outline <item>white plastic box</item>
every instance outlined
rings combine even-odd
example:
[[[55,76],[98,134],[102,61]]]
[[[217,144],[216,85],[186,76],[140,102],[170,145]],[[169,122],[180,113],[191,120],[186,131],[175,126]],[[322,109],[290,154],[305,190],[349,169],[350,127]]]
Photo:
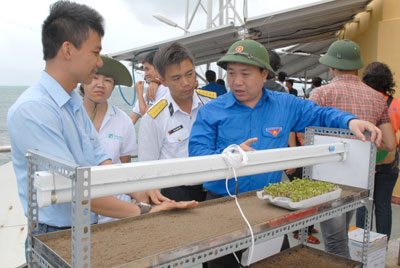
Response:
[[[367,258],[367,268],[385,268],[386,253],[387,241],[387,236],[382,234],[377,233],[370,231],[370,239],[368,247]],[[348,233],[349,239],[349,245],[350,255],[352,259],[357,261],[361,261],[362,247],[364,229],[359,228],[351,226]]]

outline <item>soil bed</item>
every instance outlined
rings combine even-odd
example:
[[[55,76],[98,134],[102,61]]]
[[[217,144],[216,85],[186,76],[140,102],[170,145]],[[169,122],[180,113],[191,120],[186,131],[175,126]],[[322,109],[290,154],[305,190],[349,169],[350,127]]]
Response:
[[[224,198],[201,203],[197,208],[185,210],[164,212],[145,215],[104,224],[92,225],[91,230],[91,267],[111,267],[132,262],[146,257],[155,255],[181,247],[187,247],[191,244],[201,241],[210,241],[214,238],[237,231],[246,230],[246,226],[232,198]],[[299,213],[276,207],[263,200],[258,199],[255,192],[250,192],[239,196],[239,202],[247,218],[252,226],[263,224],[269,224],[275,226],[282,223],[282,219],[291,220],[304,216],[304,212]],[[71,262],[71,234],[70,230],[36,236],[40,240],[70,264]],[[342,197],[354,194],[354,192],[343,190]]]

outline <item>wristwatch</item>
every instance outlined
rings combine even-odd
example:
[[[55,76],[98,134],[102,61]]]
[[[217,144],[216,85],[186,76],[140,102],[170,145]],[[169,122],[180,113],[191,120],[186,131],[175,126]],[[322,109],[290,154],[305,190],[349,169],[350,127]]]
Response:
[[[149,212],[152,206],[150,204],[142,202],[139,202],[135,204],[141,209],[141,214],[145,214]]]

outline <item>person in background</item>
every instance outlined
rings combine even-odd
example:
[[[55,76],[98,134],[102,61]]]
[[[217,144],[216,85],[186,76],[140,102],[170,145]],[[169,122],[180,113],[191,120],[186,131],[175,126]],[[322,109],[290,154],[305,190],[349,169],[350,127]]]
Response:
[[[225,81],[222,79],[217,79],[216,83],[220,85],[225,87]]]
[[[322,83],[322,79],[319,77],[314,77],[312,78],[311,87],[306,90],[305,94],[305,98],[309,99],[312,93],[316,88],[320,87]]]
[[[196,90],[198,83],[196,79],[196,75],[193,56],[187,48],[178,43],[174,43],[160,48],[154,59],[154,64],[161,77],[160,81],[170,89],[158,102],[153,105],[143,117],[139,129],[139,141],[138,160],[142,161],[188,157],[188,141],[192,126],[197,116],[198,110],[205,104],[218,96],[215,92],[198,89]],[[192,200],[203,201],[205,198],[205,193],[201,185],[185,185],[184,180],[182,186],[167,188],[161,190],[162,194],[171,199],[179,201],[185,201]]]
[[[137,145],[134,127],[128,115],[120,109],[109,103],[107,101],[116,85],[132,86],[132,79],[130,74],[124,65],[115,60],[105,56],[100,56],[103,62],[103,66],[99,68],[91,83],[87,85],[81,85],[80,89],[83,94],[83,105],[97,132],[98,132],[100,145],[109,156],[114,164],[121,163],[130,163],[132,154],[137,150]],[[165,199],[160,205],[151,207],[150,204],[140,201],[148,201],[142,199],[142,193],[132,193],[130,194],[122,194],[114,196],[118,199],[125,202],[124,205],[132,206],[132,209],[136,209],[136,215],[180,208],[185,208],[197,205],[195,202],[177,202]],[[98,215],[98,223],[103,223],[119,219],[117,218]],[[135,198],[138,205],[132,203],[132,198]]]
[[[268,50],[270,62],[270,65],[273,71],[268,72],[267,80],[263,85],[263,87],[269,90],[274,91],[286,93],[286,91],[284,87],[279,83],[275,81],[275,73],[277,69],[279,69],[281,63],[280,60],[280,56],[273,50]]]
[[[375,209],[376,231],[382,234],[386,234],[389,240],[391,235],[392,223],[392,214],[391,201],[394,188],[399,174],[399,170],[398,166],[399,162],[399,153],[397,149],[393,151],[388,153],[384,159],[376,164],[376,169],[374,185],[374,193],[373,202]],[[366,84],[382,94],[385,98],[389,108],[388,111],[389,117],[392,124],[395,135],[400,131],[400,99],[393,97],[395,90],[395,85],[392,73],[390,69],[386,64],[379,62],[373,62],[365,68],[362,78],[362,81]],[[364,228],[365,218],[365,207],[362,207],[357,210],[356,219],[356,226],[360,228]],[[397,139],[397,148],[398,148],[399,143]]]
[[[297,96],[298,94],[297,90],[293,88],[294,81],[293,79],[290,79],[286,80],[286,86],[289,92],[289,94],[291,94]]]
[[[388,116],[388,108],[384,96],[362,82],[357,75],[359,69],[365,65],[362,60],[359,46],[354,42],[350,40],[337,40],[331,44],[326,54],[319,59],[320,63],[329,67],[333,78],[330,84],[320,87],[313,92],[310,99],[319,105],[325,107],[334,107],[354,115],[375,125],[381,130],[383,139],[382,146],[377,145],[379,149],[391,151],[395,150],[396,144],[393,129]],[[339,216],[320,223],[322,233],[325,245],[325,250],[330,253],[339,255],[346,258],[350,258],[348,243],[348,228],[354,211],[350,211]]]
[[[156,70],[153,64],[154,54],[155,56],[156,50],[147,54],[142,62],[145,75],[145,80],[149,85],[146,91],[146,94],[144,94],[144,81],[139,81],[135,83],[135,87],[136,91],[137,101],[130,116],[131,119],[134,124],[142,117],[152,105],[168,92],[168,88],[162,85],[159,79],[159,75]]]
[[[289,94],[284,94],[264,89],[263,85],[272,68],[269,63],[269,54],[263,45],[253,40],[241,40],[234,43],[227,52],[216,64],[227,71],[227,80],[231,91],[209,103],[200,109],[192,129],[189,141],[189,156],[196,156],[220,154],[231,144],[239,144],[244,151],[253,151],[288,147],[289,132],[304,132],[305,127],[312,126],[320,126],[350,129],[359,139],[366,140],[362,132],[368,129],[372,133],[371,137],[379,146],[381,142],[381,131],[370,122],[359,120],[354,116],[334,108],[321,107],[310,101],[306,101]],[[272,183],[280,182],[282,175],[282,171],[241,177],[237,178],[238,184],[237,190],[238,194],[262,188]],[[231,193],[235,192],[235,179],[231,178],[226,185],[225,180],[217,180],[204,183],[203,187],[207,190],[207,200],[219,198],[228,196],[227,187]],[[220,267],[236,267],[240,266],[232,254],[231,254],[207,263],[209,268]]]
[[[279,72],[278,75],[278,81],[275,81],[278,83],[285,89],[286,93],[290,93],[289,92],[288,86],[287,88],[285,81],[287,80],[287,73],[285,72]]]
[[[207,70],[205,74],[208,84],[201,89],[214,92],[217,94],[217,97],[226,93],[227,91],[225,87],[217,83],[216,82],[216,74],[215,72],[211,70]]]

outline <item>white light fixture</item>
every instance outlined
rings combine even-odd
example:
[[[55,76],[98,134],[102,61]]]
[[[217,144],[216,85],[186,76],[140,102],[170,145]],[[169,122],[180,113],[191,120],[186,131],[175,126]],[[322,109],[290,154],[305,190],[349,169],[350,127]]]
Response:
[[[153,17],[162,22],[171,26],[176,27],[185,31],[185,34],[190,33],[187,29],[180,26],[176,23],[163,14],[159,13],[157,13],[152,15]]]

